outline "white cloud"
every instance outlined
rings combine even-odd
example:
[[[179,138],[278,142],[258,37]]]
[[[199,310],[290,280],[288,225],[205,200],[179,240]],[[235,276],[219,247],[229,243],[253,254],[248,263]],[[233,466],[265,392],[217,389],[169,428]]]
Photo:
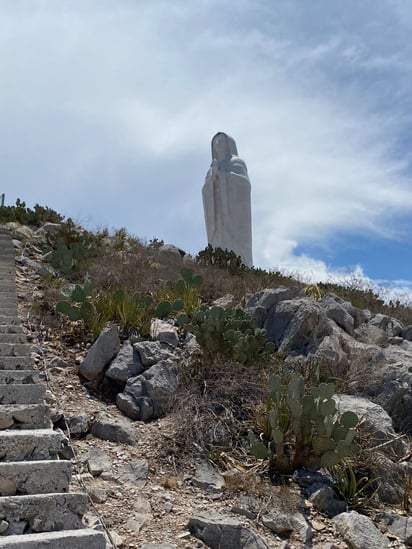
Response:
[[[408,35],[412,10],[400,4],[347,1],[343,7],[321,0],[317,8],[292,0],[280,4],[269,1],[240,1],[235,12],[230,0],[133,2],[32,0],[28,2],[4,2],[0,31],[0,117],[2,124],[0,177],[7,194],[45,203],[75,217],[90,218],[96,225],[126,225],[130,231],[143,236],[165,238],[195,253],[205,245],[200,189],[210,160],[209,140],[217,130],[227,131],[237,139],[240,154],[248,164],[253,190],[254,254],[257,265],[312,273],[322,280],[331,275],[331,267],[324,261],[297,254],[298,246],[313,244],[327,246],[335,235],[373,234],[396,239],[403,230],[398,218],[412,214],[412,188],[409,171],[411,158],[406,146],[399,146],[410,122],[409,105],[411,45],[401,38]]]

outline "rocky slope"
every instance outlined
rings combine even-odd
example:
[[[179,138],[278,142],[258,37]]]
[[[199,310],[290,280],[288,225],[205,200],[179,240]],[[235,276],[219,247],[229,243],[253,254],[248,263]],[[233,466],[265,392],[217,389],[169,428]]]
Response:
[[[254,469],[236,468],[236,462],[219,473],[199,448],[191,456],[181,457],[176,454],[174,443],[179,427],[179,417],[163,408],[165,398],[178,392],[179,364],[191,351],[189,343],[173,338],[173,330],[164,325],[158,326],[152,342],[120,341],[115,329],[109,329],[92,350],[66,346],[56,329],[42,324],[40,311],[48,271],[38,244],[43,234],[12,226],[16,254],[19,312],[35,352],[34,357],[41,376],[48,388],[48,398],[54,410],[53,422],[71,436],[71,457],[76,473],[72,482],[89,493],[91,501],[85,521],[91,526],[100,523],[112,546],[136,548],[201,547],[253,548],[275,547],[354,548],[403,547],[412,545],[412,520],[408,518],[411,474],[409,441],[411,410],[411,385],[412,329],[385,315],[372,315],[330,294],[315,302],[297,288],[279,288],[262,291],[248,299],[246,309],[267,332],[290,368],[321,368],[323,375],[344,380],[341,387],[347,394],[337,398],[341,410],[355,410],[361,419],[361,432],[369,447],[381,484],[378,492],[379,500],[367,516],[346,509],[346,504],[337,498],[327,475],[305,473],[297,474],[284,485],[273,485]],[[116,403],[108,404],[96,398],[85,384],[103,377],[121,387]],[[110,338],[109,344],[101,344],[104,337]]]

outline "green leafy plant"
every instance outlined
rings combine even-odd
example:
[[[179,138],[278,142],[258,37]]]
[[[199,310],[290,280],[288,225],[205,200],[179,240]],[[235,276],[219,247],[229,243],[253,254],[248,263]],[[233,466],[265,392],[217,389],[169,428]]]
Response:
[[[345,458],[358,452],[359,448],[354,440],[358,419],[355,413],[348,411],[341,415],[337,413],[335,402],[332,398],[335,392],[335,385],[331,383],[322,383],[305,393],[304,379],[300,376],[293,375],[287,384],[282,383],[281,377],[276,375],[269,378],[269,391],[263,423],[263,430],[258,439],[255,434],[250,433],[251,453],[259,459],[268,459],[273,467],[284,473],[290,473],[301,467],[312,469],[337,465]]]
[[[167,316],[173,312],[177,312],[181,311],[185,316],[180,315],[178,322],[181,324],[188,321],[199,308],[201,303],[199,290],[203,282],[201,275],[195,275],[191,269],[185,267],[180,270],[180,277],[178,281],[174,282],[168,281],[165,286],[157,291],[156,297],[161,300],[156,311],[156,316],[162,318]]]
[[[103,232],[94,234],[87,231],[79,230],[70,218],[61,226],[55,238],[49,237],[49,243],[53,248],[50,263],[53,268],[57,270],[64,276],[70,279],[76,279],[81,272],[84,263],[94,257],[101,253],[105,236]]]
[[[213,265],[217,267],[225,269],[232,274],[237,274],[247,269],[241,257],[237,255],[234,251],[220,248],[221,247],[214,248],[210,243],[204,250],[200,251],[196,257],[197,262],[202,265]]]
[[[114,249],[118,251],[124,252],[134,246],[139,242],[137,238],[132,236],[127,232],[126,228],[123,227],[114,231]]]
[[[122,333],[127,335],[136,330],[144,337],[149,337],[151,320],[155,315],[155,307],[153,299],[150,295],[145,295],[138,293],[130,294],[123,289],[116,289],[105,292],[97,293],[88,283],[83,286],[77,285],[72,289],[65,288],[61,292],[67,299],[56,304],[56,311],[66,316],[73,322],[82,321],[87,329],[96,337],[109,321],[118,323]]]
[[[343,460],[343,462],[330,468],[330,471],[336,488],[339,494],[350,509],[366,509],[373,499],[380,486],[379,478],[370,479],[365,475],[359,476],[351,464],[347,460]]]
[[[64,217],[52,209],[35,204],[34,209],[27,207],[25,202],[17,198],[15,206],[0,206],[0,223],[15,222],[21,223],[23,225],[39,227],[48,222],[55,223],[59,223],[63,221]]]
[[[220,307],[202,308],[194,314],[192,319],[185,327],[194,334],[206,358],[212,358],[220,355],[237,362],[244,363],[266,358],[274,351],[274,345],[266,340],[266,330],[257,327],[255,321],[249,318],[242,309],[224,309]]]
[[[68,317],[69,320],[73,322],[82,321],[88,331],[92,332],[95,337],[99,334],[109,319],[109,314],[104,315],[101,307],[97,306],[99,302],[99,296],[87,282],[84,286],[77,285],[72,288],[63,288],[61,292],[67,299],[56,303],[56,311],[61,314]]]

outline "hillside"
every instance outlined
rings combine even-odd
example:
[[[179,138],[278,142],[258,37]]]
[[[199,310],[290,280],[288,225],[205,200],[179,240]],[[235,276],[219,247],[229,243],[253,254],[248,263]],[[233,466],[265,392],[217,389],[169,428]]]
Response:
[[[244,268],[233,254],[206,249],[194,260],[175,247],[154,240],[146,245],[124,231],[91,233],[45,208],[22,217],[26,208],[17,206],[12,219],[0,219],[12,233],[16,256],[19,310],[54,411],[53,423],[71,437],[68,451],[78,474],[74,481],[89,493],[92,502],[86,518],[90,526],[103,525],[113,546],[124,547],[307,547],[404,547],[412,544],[410,443],[412,402],[411,398],[412,310],[399,303],[385,304],[373,291],[328,285],[307,286],[282,274]]]

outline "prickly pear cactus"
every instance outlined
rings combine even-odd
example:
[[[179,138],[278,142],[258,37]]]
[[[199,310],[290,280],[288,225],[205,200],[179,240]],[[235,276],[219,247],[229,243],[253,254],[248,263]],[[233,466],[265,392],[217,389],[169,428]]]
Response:
[[[206,357],[211,358],[216,355],[220,355],[241,363],[245,363],[268,357],[274,350],[274,345],[266,340],[266,331],[257,327],[254,321],[249,318],[242,309],[225,309],[216,306],[209,308],[203,307],[195,313],[190,323],[185,327],[194,334]]]
[[[316,469],[320,467],[329,467],[341,462],[344,458],[357,453],[358,449],[355,439],[358,418],[353,411],[338,415],[333,397],[336,386],[332,383],[323,383],[306,392],[302,376],[292,376],[286,385],[279,376],[272,376],[268,382],[269,392],[267,403],[267,415],[266,428],[259,438],[250,432],[251,453],[259,459],[269,458],[274,467],[289,473],[300,467]]]

